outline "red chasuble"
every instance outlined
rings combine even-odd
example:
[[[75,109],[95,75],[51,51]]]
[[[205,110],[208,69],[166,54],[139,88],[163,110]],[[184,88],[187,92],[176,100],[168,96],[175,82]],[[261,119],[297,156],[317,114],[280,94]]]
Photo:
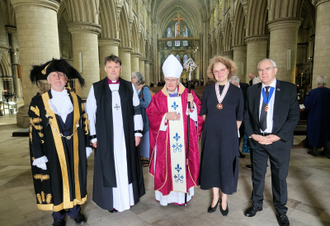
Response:
[[[173,185],[171,167],[171,152],[169,134],[169,126],[170,120],[167,121],[167,126],[166,131],[161,131],[159,130],[163,117],[168,111],[168,103],[167,105],[168,92],[165,86],[161,91],[156,94],[153,98],[147,109],[147,114],[150,126],[150,159],[149,170],[150,174],[154,176],[154,189],[161,192],[164,195],[168,195],[173,189]],[[189,140],[189,167],[186,173],[187,183],[187,190],[192,187],[197,186],[199,174],[200,161],[198,140],[200,139],[203,123],[202,116],[199,116],[201,106],[201,102],[194,92],[192,90],[191,92],[194,98],[194,102],[197,107],[198,122],[196,128],[196,124],[194,120],[190,119]],[[186,147],[187,131],[187,117],[186,113],[187,109],[187,101],[188,89],[184,88],[180,83],[179,88],[179,92],[182,103],[183,120],[185,145]],[[154,158],[156,154],[156,163]],[[158,150],[154,150],[156,146]]]

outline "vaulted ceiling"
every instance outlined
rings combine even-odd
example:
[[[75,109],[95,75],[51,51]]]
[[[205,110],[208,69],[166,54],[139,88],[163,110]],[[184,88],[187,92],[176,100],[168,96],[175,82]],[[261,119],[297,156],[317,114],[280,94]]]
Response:
[[[173,18],[176,18],[178,13],[180,13],[180,17],[184,18],[187,24],[191,31],[193,36],[197,37],[202,30],[202,24],[203,20],[206,20],[208,16],[204,13],[208,12],[210,1],[208,0],[151,0],[151,11],[153,18],[158,24],[158,29],[157,33],[160,34],[165,31],[169,23],[173,21]]]

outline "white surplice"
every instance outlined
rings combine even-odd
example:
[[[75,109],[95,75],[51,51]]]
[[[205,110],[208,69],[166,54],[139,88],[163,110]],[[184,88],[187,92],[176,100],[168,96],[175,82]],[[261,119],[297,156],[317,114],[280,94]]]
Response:
[[[134,205],[134,200],[132,184],[128,183],[127,163],[126,152],[125,137],[122,117],[122,113],[121,102],[119,92],[119,84],[109,84],[110,89],[112,93],[112,106],[113,128],[114,156],[116,176],[117,187],[112,187],[113,193],[113,208],[121,212],[130,209],[130,207]],[[95,99],[93,86],[92,86],[86,102],[86,110],[90,124],[90,135],[96,135],[96,118],[97,104]],[[134,131],[140,130],[141,132],[143,129],[143,121],[141,115],[134,115]],[[132,83],[133,91],[133,105],[137,106],[140,104],[138,96],[133,84]],[[97,137],[91,141],[92,142],[97,141]],[[142,136],[142,134],[135,134],[135,136]]]

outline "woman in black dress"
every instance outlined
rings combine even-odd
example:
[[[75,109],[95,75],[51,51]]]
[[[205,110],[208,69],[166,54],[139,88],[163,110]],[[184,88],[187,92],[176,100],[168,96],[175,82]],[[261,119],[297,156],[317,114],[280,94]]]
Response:
[[[212,59],[207,71],[208,77],[217,81],[216,83],[206,87],[203,94],[202,103],[202,107],[200,113],[204,119],[204,124],[202,140],[202,151],[200,175],[200,187],[205,190],[213,188],[213,200],[207,212],[213,213],[220,203],[220,211],[223,216],[227,215],[229,210],[227,200],[227,195],[232,194],[237,191],[238,173],[238,130],[243,119],[244,101],[241,89],[233,85],[229,82],[229,78],[234,75],[237,68],[234,62],[227,58],[218,56]],[[222,193],[220,198],[220,189]]]

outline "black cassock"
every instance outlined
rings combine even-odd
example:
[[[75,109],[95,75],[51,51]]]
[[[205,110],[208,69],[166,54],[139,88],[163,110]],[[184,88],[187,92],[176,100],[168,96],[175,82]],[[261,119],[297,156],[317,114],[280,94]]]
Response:
[[[87,176],[87,168],[86,147],[89,143],[88,121],[81,98],[74,93],[70,93],[70,98],[73,104],[74,111],[68,115],[65,124],[62,120],[60,116],[56,115],[50,108],[48,101],[51,97],[50,91],[41,95],[37,94],[32,100],[29,108],[30,126],[30,147],[31,163],[37,158],[44,156],[48,157],[47,170],[43,170],[35,166],[32,166],[32,173],[37,203],[37,207],[41,210],[49,210],[58,211],[71,208],[76,205],[80,205],[86,202],[87,198],[86,184]],[[70,135],[74,133],[70,140],[60,137],[59,133],[66,135]]]
[[[117,128],[113,128],[112,103],[112,93],[109,87],[108,79],[106,78],[94,84],[93,84],[95,100],[97,104],[96,119],[96,126],[97,148],[95,151],[94,176],[93,191],[93,201],[102,208],[112,210],[113,208],[113,192],[112,188],[117,186],[114,156],[114,134]],[[131,83],[119,78],[119,93],[122,110],[122,115],[126,148],[126,152],[127,162],[127,171],[128,175],[122,175],[128,177],[129,184],[132,184],[134,199],[134,204],[138,203],[141,196],[145,194],[145,190],[143,176],[139,154],[135,146],[134,115],[141,114],[140,107],[133,107],[133,93],[134,91]]]

